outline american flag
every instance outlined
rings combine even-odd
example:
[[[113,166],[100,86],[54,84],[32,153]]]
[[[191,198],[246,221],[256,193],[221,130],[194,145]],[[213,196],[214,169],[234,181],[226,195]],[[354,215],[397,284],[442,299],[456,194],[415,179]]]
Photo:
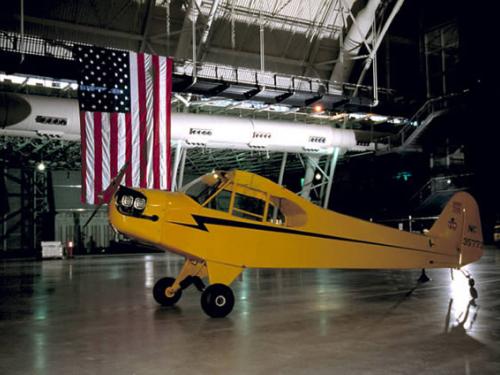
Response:
[[[82,155],[82,202],[93,204],[101,203],[109,198],[105,192],[121,169],[125,167],[122,183],[130,187],[165,189],[169,190],[171,185],[170,164],[170,140],[171,88],[172,60],[166,57],[132,52],[77,45],[73,51],[80,73],[78,98],[79,96]]]

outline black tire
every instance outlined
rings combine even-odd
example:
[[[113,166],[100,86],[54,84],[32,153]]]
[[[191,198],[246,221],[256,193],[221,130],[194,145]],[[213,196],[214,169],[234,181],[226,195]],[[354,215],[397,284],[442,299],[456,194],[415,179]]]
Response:
[[[227,286],[223,284],[214,284],[207,287],[203,292],[201,298],[201,306],[204,312],[209,316],[213,318],[222,318],[228,315],[232,310],[234,306],[234,295],[231,289]]]
[[[168,297],[165,293],[166,289],[174,284],[175,279],[171,277],[164,277],[166,278],[159,279],[154,286],[153,291],[153,296],[157,303],[163,306],[173,306],[178,302],[182,295],[182,290],[180,289],[175,293],[173,297]]]

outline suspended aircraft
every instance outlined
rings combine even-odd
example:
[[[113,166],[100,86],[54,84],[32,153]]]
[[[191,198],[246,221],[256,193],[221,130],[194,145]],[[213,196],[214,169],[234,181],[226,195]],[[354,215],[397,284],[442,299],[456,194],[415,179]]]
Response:
[[[110,224],[120,233],[164,250],[185,256],[185,262],[177,277],[164,277],[157,281],[153,289],[153,296],[158,303],[165,306],[175,305],[181,297],[184,289],[193,284],[201,293],[201,307],[206,314],[215,318],[225,317],[232,311],[235,300],[230,284],[247,268],[280,268],[391,269],[460,268],[481,258],[483,241],[478,207],[473,197],[465,192],[458,192],[450,200],[430,230],[422,234],[403,231],[345,215],[319,207],[282,186],[256,174],[239,170],[211,172],[196,179],[177,192],[143,189],[132,189],[122,186],[117,189],[108,207]],[[204,284],[203,279],[208,279],[208,287]],[[473,288],[473,279],[468,282]]]

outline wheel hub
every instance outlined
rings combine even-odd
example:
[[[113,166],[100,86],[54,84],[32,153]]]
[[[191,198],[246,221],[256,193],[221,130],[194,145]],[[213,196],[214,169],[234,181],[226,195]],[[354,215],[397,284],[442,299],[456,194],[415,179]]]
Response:
[[[226,298],[224,296],[220,295],[215,298],[215,302],[216,306],[221,307],[225,305],[226,303]]]
[[[170,298],[174,297],[175,293],[172,287],[169,287],[165,289],[165,293],[166,297]]]

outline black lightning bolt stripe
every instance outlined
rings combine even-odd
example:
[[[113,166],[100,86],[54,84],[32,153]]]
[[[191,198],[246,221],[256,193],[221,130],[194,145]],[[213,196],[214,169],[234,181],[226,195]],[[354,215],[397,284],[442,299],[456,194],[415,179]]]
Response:
[[[171,223],[188,227],[203,231],[209,232],[209,231],[206,225],[209,224],[223,226],[249,229],[272,232],[289,234],[312,237],[326,239],[372,245],[394,248],[398,249],[422,252],[443,255],[447,255],[438,252],[414,248],[402,247],[397,245],[347,238],[343,237],[311,232],[301,231],[288,228],[263,225],[259,224],[225,219],[197,215],[193,214],[192,216],[196,223],[197,224],[190,224],[175,222],[171,222]]]

